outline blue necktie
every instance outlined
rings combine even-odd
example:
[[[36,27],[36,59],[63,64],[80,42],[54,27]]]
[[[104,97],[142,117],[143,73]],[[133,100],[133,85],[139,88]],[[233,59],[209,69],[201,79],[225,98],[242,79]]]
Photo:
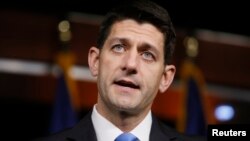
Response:
[[[130,133],[122,133],[122,134],[118,136],[115,140],[116,141],[139,141],[139,139],[137,137]]]

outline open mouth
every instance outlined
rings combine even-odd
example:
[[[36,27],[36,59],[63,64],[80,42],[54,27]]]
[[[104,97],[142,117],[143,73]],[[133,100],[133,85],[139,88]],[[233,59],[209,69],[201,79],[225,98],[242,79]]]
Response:
[[[115,81],[114,84],[125,87],[127,87],[135,89],[139,89],[140,88],[139,85],[136,84],[132,82],[123,80],[119,80],[121,81]]]

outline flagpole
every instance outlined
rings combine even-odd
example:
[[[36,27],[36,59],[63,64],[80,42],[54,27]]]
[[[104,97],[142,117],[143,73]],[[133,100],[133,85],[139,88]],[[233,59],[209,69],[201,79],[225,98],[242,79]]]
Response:
[[[205,80],[203,76],[201,71],[195,63],[195,60],[198,54],[198,48],[199,44],[197,39],[191,36],[187,36],[184,40],[184,45],[186,48],[186,53],[187,57],[184,60],[181,66],[180,71],[180,76],[182,89],[181,98],[180,100],[182,105],[180,106],[178,119],[177,122],[177,129],[181,132],[188,134],[196,135],[205,134],[205,129],[206,123],[204,103],[203,92],[204,92]]]
[[[70,51],[69,46],[71,38],[70,21],[64,19],[58,23],[58,28],[60,44],[60,48],[56,56],[55,60],[57,65],[58,65],[58,69],[56,77],[57,81],[56,92],[54,102],[51,119],[50,128],[50,133],[54,133],[74,126],[78,121],[78,115],[80,108],[80,100],[79,95],[77,89],[77,84],[75,80],[73,79],[72,74],[72,68],[75,62],[75,58],[74,54]]]

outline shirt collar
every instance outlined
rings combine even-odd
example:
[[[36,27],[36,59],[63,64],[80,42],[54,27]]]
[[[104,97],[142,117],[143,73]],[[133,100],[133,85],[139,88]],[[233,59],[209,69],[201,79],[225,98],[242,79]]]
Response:
[[[116,137],[123,133],[122,131],[109,121],[101,115],[100,115],[96,109],[96,105],[94,105],[93,111],[91,117],[94,127],[97,136],[97,140],[100,141],[114,141]],[[131,133],[135,135],[141,141],[149,141],[149,136],[152,123],[152,116],[151,111],[150,111],[139,125],[132,130]]]
[[[97,112],[96,108],[96,104],[93,109],[92,116],[91,116],[94,128],[96,133],[97,139],[99,141],[114,141],[116,137],[122,133],[122,131],[109,121]]]
[[[131,132],[133,134],[141,141],[149,141],[150,130],[151,128],[152,122],[152,118],[151,111],[150,111],[139,125],[134,128]]]

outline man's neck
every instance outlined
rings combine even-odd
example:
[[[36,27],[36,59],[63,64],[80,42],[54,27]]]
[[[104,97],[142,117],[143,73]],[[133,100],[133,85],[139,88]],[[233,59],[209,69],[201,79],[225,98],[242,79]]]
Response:
[[[150,109],[144,111],[140,113],[130,113],[125,111],[121,111],[114,109],[110,109],[104,106],[98,105],[97,103],[96,107],[97,111],[104,117],[116,126],[121,130],[124,132],[128,132],[134,129],[146,116],[150,110]]]

